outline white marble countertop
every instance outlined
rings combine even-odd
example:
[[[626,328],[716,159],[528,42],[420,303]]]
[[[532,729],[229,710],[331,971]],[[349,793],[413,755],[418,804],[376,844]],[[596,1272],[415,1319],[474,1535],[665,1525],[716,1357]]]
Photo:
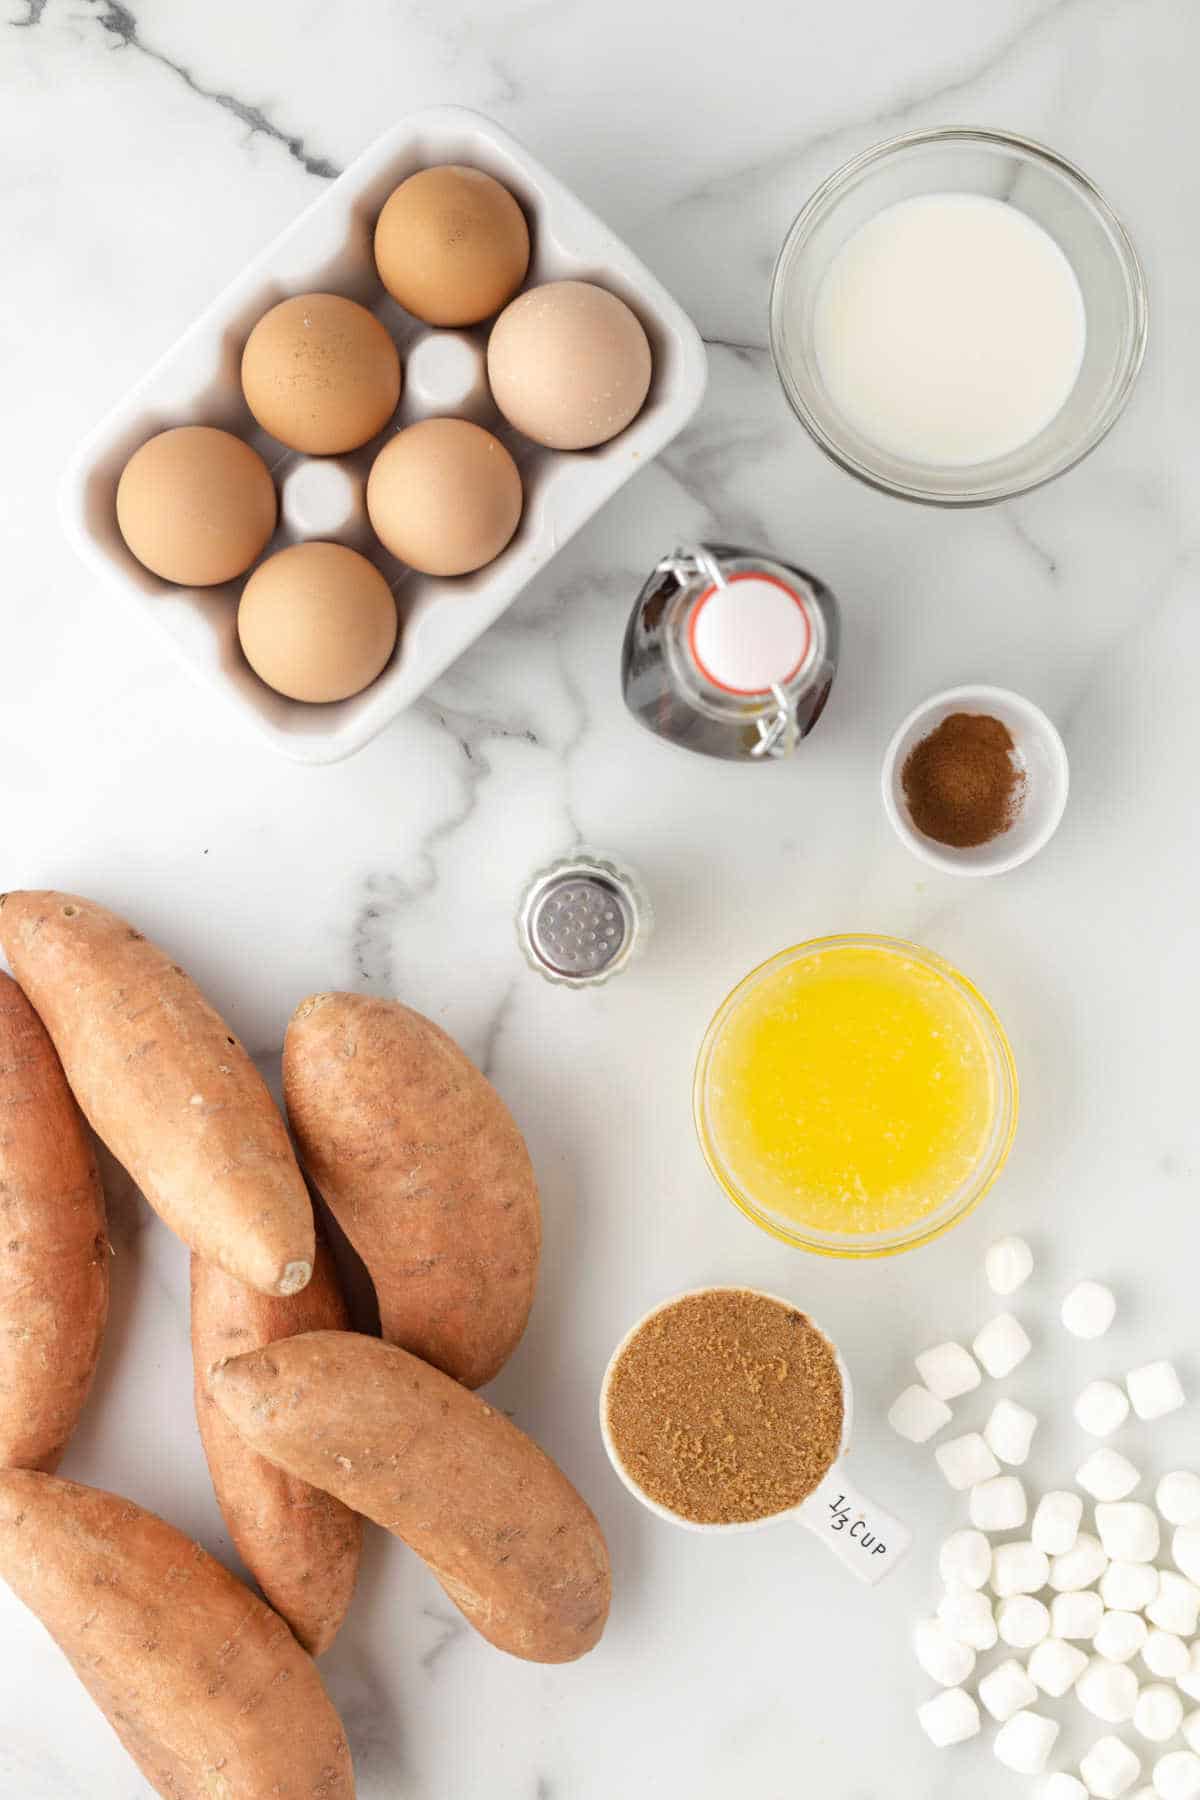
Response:
[[[504,1659],[471,1635],[415,1558],[373,1533],[355,1611],[323,1668],[352,1740],[362,1800],[727,1800],[997,1800],[1029,1789],[977,1743],[958,1753],[932,1751],[912,1716],[929,1689],[907,1652],[911,1616],[934,1599],[932,1555],[953,1505],[930,1458],[893,1439],[882,1414],[930,1338],[975,1329],[983,1247],[1005,1229],[1029,1233],[1044,1274],[1021,1311],[1046,1342],[1011,1389],[1047,1410],[1072,1373],[1049,1326],[1052,1295],[1075,1272],[1114,1278],[1125,1321],[1093,1363],[1171,1354],[1198,1395],[1196,1034],[1200,609],[1200,255],[1200,169],[1191,134],[1200,13],[1177,0],[852,0],[823,11],[757,0],[708,22],[693,3],[360,0],[301,6],[281,0],[0,0],[0,545],[0,832],[3,885],[66,886],[97,896],[170,945],[269,1065],[297,999],[335,985],[397,994],[441,1021],[488,1070],[525,1126],[543,1185],[547,1251],[531,1329],[494,1394],[561,1462],[602,1516],[615,1562],[615,1609],[603,1645],[580,1665],[548,1670]],[[55,485],[68,449],[237,269],[373,137],[406,110],[441,99],[477,106],[509,126],[632,243],[690,311],[710,344],[711,392],[692,429],[597,518],[425,701],[353,761],[308,771],[230,733],[223,714],[75,562],[55,523]],[[1130,225],[1152,289],[1151,352],[1128,414],[1088,463],[1048,489],[1004,507],[954,516],[877,497],[824,460],[789,417],[765,349],[765,280],[785,226],[818,179],[855,150],[899,130],[945,122],[1000,124],[1050,142],[1089,171]],[[980,984],[1007,1023],[1021,1070],[1024,1109],[1014,1157],[981,1211],[937,1246],[862,1268],[806,1258],[755,1232],[721,1197],[703,1168],[689,1121],[689,1070],[704,1021],[736,976],[789,941],[858,927],[911,936],[948,955]],[[877,1592],[858,1587],[817,1545],[780,1529],[712,1542],[670,1530],[636,1507],[607,1468],[594,1419],[598,1380],[614,1340],[656,1298],[710,1279],[743,1280],[792,1294],[838,1337],[857,1379],[857,1475],[916,1527],[911,1561]],[[646,569],[679,536],[712,532],[771,545],[822,573],[845,604],[845,658],[825,721],[791,764],[763,771],[712,765],[652,741],[623,711],[616,658],[627,609]],[[972,678],[1020,688],[1056,717],[1072,755],[1072,804],[1054,844],[1026,869],[991,883],[957,883],[922,869],[890,835],[877,796],[878,761],[895,722],[924,694]],[[117,1186],[113,1315],[98,1386],[63,1472],[128,1493],[229,1557],[191,1419],[185,1256],[179,1242]],[[140,1800],[146,1789],[38,1626],[0,1598],[0,1792],[14,1800]],[[511,914],[527,874],[581,837],[639,865],[659,914],[650,953],[609,989],[583,996],[544,986],[518,959]],[[1156,1432],[1155,1461],[1196,1445],[1195,1408]],[[1047,1434],[1035,1478],[1069,1474],[1079,1444]]]

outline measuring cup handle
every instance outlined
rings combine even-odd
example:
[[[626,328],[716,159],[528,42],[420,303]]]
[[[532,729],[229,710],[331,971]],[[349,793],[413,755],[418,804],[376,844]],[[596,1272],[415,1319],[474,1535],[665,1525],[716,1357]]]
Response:
[[[837,1463],[796,1511],[795,1518],[825,1544],[861,1581],[875,1586],[903,1559],[911,1544],[911,1533],[900,1521],[861,1495],[847,1476],[843,1464]]]

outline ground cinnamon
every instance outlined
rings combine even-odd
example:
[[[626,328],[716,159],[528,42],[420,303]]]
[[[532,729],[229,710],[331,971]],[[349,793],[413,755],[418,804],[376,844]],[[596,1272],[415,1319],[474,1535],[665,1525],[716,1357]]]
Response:
[[[1019,813],[1026,778],[1016,759],[1013,739],[1005,724],[990,715],[959,713],[949,714],[933,732],[914,747],[904,762],[901,777],[903,790],[913,824],[924,835],[949,847],[964,848],[986,844],[1011,827]]]
[[[843,1386],[835,1354],[827,1340],[799,1310],[747,1289],[714,1289],[684,1298],[655,1313],[632,1338],[615,1365],[607,1390],[606,1419],[618,1458],[638,1486],[660,1505],[693,1522],[719,1524],[762,1519],[795,1507],[816,1487],[839,1454],[844,1416]]]

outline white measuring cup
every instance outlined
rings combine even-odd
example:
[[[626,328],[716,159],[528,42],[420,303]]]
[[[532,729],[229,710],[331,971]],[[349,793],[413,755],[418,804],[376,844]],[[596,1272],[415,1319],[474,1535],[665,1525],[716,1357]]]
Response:
[[[679,1515],[648,1496],[622,1462],[609,1426],[608,1399],[613,1373],[629,1343],[653,1317],[683,1300],[711,1293],[745,1293],[780,1304],[790,1312],[803,1312],[794,1303],[766,1291],[740,1286],[707,1286],[678,1294],[653,1307],[627,1331],[609,1361],[600,1391],[600,1426],[606,1453],[623,1484],[647,1509],[665,1521],[691,1531],[710,1534],[743,1532],[784,1522],[799,1524],[822,1541],[861,1581],[874,1586],[896,1567],[911,1546],[911,1533],[899,1520],[861,1494],[849,1477],[845,1465],[852,1429],[853,1399],[849,1372],[833,1340],[807,1312],[802,1314],[825,1339],[833,1353],[842,1383],[843,1423],[838,1455],[818,1485],[799,1505],[760,1519],[717,1524],[696,1522]]]

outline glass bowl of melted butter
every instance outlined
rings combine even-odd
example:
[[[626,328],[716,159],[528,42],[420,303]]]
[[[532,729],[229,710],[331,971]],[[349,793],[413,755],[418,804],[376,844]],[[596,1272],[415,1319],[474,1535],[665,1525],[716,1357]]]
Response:
[[[951,965],[924,947],[886,936],[846,935],[812,940],[781,952],[745,977],[719,1007],[703,1040],[695,1071],[693,1107],[701,1147],[712,1172],[735,1205],[760,1228],[801,1249],[846,1258],[878,1257],[914,1248],[942,1234],[976,1206],[1000,1173],[1016,1133],[1019,1089],[1013,1055],[1000,1022],[978,990]]]

